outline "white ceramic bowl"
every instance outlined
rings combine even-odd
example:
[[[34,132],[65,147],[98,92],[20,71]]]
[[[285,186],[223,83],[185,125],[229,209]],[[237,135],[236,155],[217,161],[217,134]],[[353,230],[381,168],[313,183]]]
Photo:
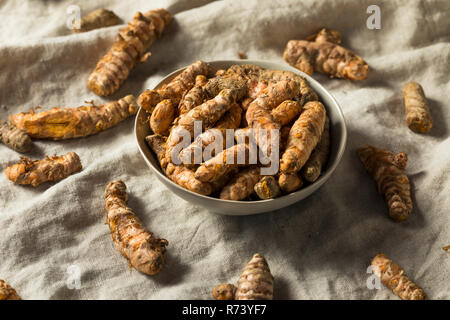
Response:
[[[135,122],[135,135],[138,147],[144,159],[156,176],[164,185],[178,196],[185,200],[204,207],[213,212],[228,215],[245,215],[256,214],[276,210],[288,206],[301,200],[309,196],[324,184],[329,178],[336,168],[340,161],[345,150],[347,139],[347,131],[345,122],[342,111],[340,107],[334,98],[324,87],[311,77],[300,71],[287,65],[275,63],[267,61],[247,60],[223,60],[209,62],[216,69],[225,69],[235,64],[253,64],[266,69],[281,70],[287,70],[298,74],[306,78],[311,87],[315,90],[324,106],[326,107],[328,116],[330,120],[331,146],[331,151],[328,163],[324,171],[318,180],[296,192],[273,199],[253,201],[240,201],[224,200],[212,197],[201,195],[190,191],[176,184],[166,177],[161,170],[154,154],[146,143],[144,138],[151,133],[150,129],[148,125],[146,112],[140,107]],[[158,88],[167,83],[185,68],[173,72],[160,81],[155,88]]]

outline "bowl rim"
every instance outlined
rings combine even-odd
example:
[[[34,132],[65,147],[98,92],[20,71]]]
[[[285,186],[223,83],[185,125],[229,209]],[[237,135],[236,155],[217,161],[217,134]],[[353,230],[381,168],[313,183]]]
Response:
[[[340,163],[345,151],[348,137],[347,126],[343,112],[338,102],[330,92],[316,80],[307,74],[299,70],[288,65],[284,65],[276,62],[265,60],[242,59],[238,60],[214,60],[205,62],[217,64],[227,64],[231,65],[238,64],[253,64],[259,66],[267,64],[277,66],[278,70],[290,71],[304,77],[309,83],[313,83],[322,90],[323,94],[327,96],[334,104],[342,123],[342,139],[337,151],[336,160],[328,166],[326,172],[315,181],[306,187],[294,192],[272,199],[246,201],[240,200],[230,200],[222,199],[196,193],[185,188],[179,185],[174,182],[161,172],[160,168],[155,167],[147,157],[141,147],[137,133],[138,122],[140,113],[146,111],[139,105],[139,109],[135,117],[134,130],[134,134],[138,148],[142,156],[147,163],[156,174],[165,181],[173,186],[182,192],[186,192],[192,195],[206,200],[215,201],[228,204],[237,204],[247,206],[251,206],[255,204],[261,204],[281,201],[288,198],[295,197],[301,193],[314,192],[315,185],[321,186],[323,182],[328,179]],[[154,89],[161,85],[167,79],[172,78],[181,72],[189,66],[190,65],[177,69],[160,79],[154,87]],[[148,147],[152,153],[153,151]],[[158,161],[155,157],[157,163]]]

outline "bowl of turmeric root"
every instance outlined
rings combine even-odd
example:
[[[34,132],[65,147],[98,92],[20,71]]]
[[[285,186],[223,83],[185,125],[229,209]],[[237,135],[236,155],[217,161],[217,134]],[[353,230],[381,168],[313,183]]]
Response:
[[[289,66],[265,61],[241,60],[197,62],[173,72],[160,81],[154,89],[147,89],[137,98],[140,106],[135,123],[135,135],[139,149],[145,161],[164,185],[177,195],[185,200],[204,207],[212,212],[230,215],[247,215],[277,210],[297,202],[310,195],[326,182],[338,165],[345,150],[347,131],[342,111],[336,101],[326,89],[311,77],[300,71]]]

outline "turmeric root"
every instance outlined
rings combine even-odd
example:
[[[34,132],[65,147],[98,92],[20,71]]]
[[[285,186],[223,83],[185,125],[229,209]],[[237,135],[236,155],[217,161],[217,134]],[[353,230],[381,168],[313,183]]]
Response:
[[[303,182],[299,175],[296,173],[281,173],[278,180],[278,183],[282,191],[286,193],[290,193],[298,190],[303,186]]]
[[[5,171],[7,178],[17,184],[26,185],[31,185],[35,187],[47,181],[58,181],[63,179],[74,173],[79,172],[82,168],[79,156],[74,152],[70,152],[62,156],[57,156],[47,157],[42,160],[36,160],[34,161],[25,157],[21,157],[20,163],[8,166]]]
[[[170,99],[166,99],[158,103],[151,115],[150,120],[150,126],[153,132],[157,134],[166,134],[175,117],[175,108]]]
[[[271,273],[268,265],[264,257],[257,253],[256,253],[245,267],[238,281],[237,289],[235,295],[235,300],[273,300],[273,293],[274,279]]]
[[[241,120],[242,110],[238,103],[234,103],[231,107],[216,124],[214,128],[208,130],[197,136],[191,144],[180,152],[180,158],[184,165],[194,165],[195,155],[196,152],[203,154],[203,150],[208,146],[211,146],[212,151],[216,149],[216,144],[212,146],[210,144],[217,143],[217,147],[222,149],[226,147],[226,129],[236,129],[240,124]],[[209,155],[203,155],[203,161],[209,160]],[[211,156],[215,155],[213,151]],[[222,138],[218,141],[219,136]]]
[[[164,172],[166,170],[168,163],[166,159],[165,158],[166,146],[165,148],[166,141],[166,137],[163,136],[158,134],[154,134],[146,137],[145,139],[147,143],[152,150],[156,155],[161,168]]]
[[[321,173],[323,167],[327,162],[330,150],[330,130],[329,119],[327,116],[326,120],[324,130],[321,138],[319,142],[309,158],[303,167],[301,171],[303,178],[309,182],[313,182],[316,181]]]
[[[421,288],[411,281],[400,266],[391,260],[384,254],[380,253],[375,256],[372,261],[372,272],[379,277],[382,283],[390,289],[403,300],[422,300],[426,299],[426,295],[422,288]]]
[[[244,165],[248,165],[248,159],[249,153],[248,146],[244,144],[237,144],[221,152],[214,157],[203,163],[199,166],[195,172],[195,177],[199,180],[205,182],[210,182],[215,180],[229,173],[233,168]]]
[[[222,91],[214,98],[194,108],[180,117],[177,124],[172,129],[167,142],[166,157],[168,161],[173,162],[172,155],[173,150],[182,139],[184,133],[187,131],[192,137],[194,133],[194,123],[197,121],[201,121],[202,126],[205,128],[210,128],[221,118],[223,114],[229,110],[237,98],[235,97],[240,93],[236,90],[227,89]]]
[[[408,126],[412,131],[422,133],[426,133],[430,131],[433,126],[433,122],[428,104],[422,87],[419,83],[415,82],[407,82],[404,86],[402,91],[403,95],[406,113],[406,122]]]
[[[102,105],[83,106],[76,108],[54,108],[48,111],[20,113],[9,116],[9,121],[18,128],[25,131],[31,138],[57,140],[83,137],[95,134],[99,132],[107,129],[115,125],[136,113],[138,109],[134,96],[129,95],[121,99]]]
[[[448,245],[442,248],[443,250],[448,252],[449,250],[450,252],[450,245]]]
[[[105,8],[101,8],[91,12],[82,18],[80,24],[80,28],[75,28],[74,26],[73,32],[85,32],[96,29],[115,25],[119,24],[120,20],[118,16],[112,11],[104,9]]]
[[[22,153],[27,152],[32,148],[32,142],[29,136],[23,131],[12,125],[9,125],[5,120],[0,120],[0,140],[7,146],[12,149]]]
[[[290,100],[286,100],[283,102],[271,111],[271,114],[273,118],[273,120],[281,126],[285,126],[298,117],[301,112],[301,107],[297,101]]]
[[[254,129],[253,133],[256,141],[261,150],[268,156],[271,154],[271,148],[272,130],[279,130],[281,127],[274,119],[271,113],[271,110],[282,102],[293,98],[299,95],[299,87],[296,82],[288,80],[289,81],[280,81],[270,85],[250,104],[246,113],[246,119],[249,126]],[[266,135],[266,139],[261,139],[263,135]]]
[[[267,69],[260,72],[259,81],[260,82],[264,80],[273,82],[282,81],[295,81],[299,85],[300,89],[300,96],[296,98],[300,105],[300,106],[304,106],[308,101],[315,101],[319,99],[316,93],[310,86],[304,77],[289,71],[279,70],[273,70]]]
[[[322,28],[318,33],[308,37],[306,40],[310,41],[321,42],[328,42],[336,44],[340,44],[341,42],[341,35],[338,31],[324,28]]]
[[[369,146],[356,150],[360,159],[367,171],[372,177],[377,185],[378,191],[384,197],[388,207],[390,217],[399,222],[406,220],[412,210],[412,202],[410,192],[410,185],[409,180],[405,173],[405,169],[407,161],[407,154],[401,153],[395,155],[391,152],[383,149],[371,146]]]
[[[131,265],[139,271],[149,275],[154,275],[160,272],[164,264],[164,255],[169,241],[163,239],[155,238],[152,233],[148,232],[140,220],[133,212],[131,208],[127,207],[128,197],[126,190],[126,185],[121,181],[113,181],[108,184],[105,191],[105,205],[107,212],[107,223],[109,224],[112,239],[118,250],[123,256],[129,260]]]
[[[247,198],[254,193],[254,187],[256,183],[260,180],[261,176],[259,167],[249,167],[251,168],[246,168],[236,174],[227,185],[224,186],[220,194],[220,199],[229,200],[233,200],[237,201],[242,200]]]
[[[14,289],[3,280],[0,279],[0,300],[22,300],[20,296],[17,293],[15,289]]]
[[[294,173],[300,170],[306,162],[310,156],[312,151],[316,146],[324,129],[326,117],[326,112],[324,106],[319,101],[313,101],[308,103],[304,106],[304,110],[295,122],[290,131],[286,149],[283,154],[280,163],[280,170],[284,173]]]
[[[99,60],[96,67],[89,77],[87,83],[88,87],[96,94],[102,96],[107,96],[115,93],[128,77],[130,72],[138,62],[145,62],[151,53],[145,53],[150,46],[162,33],[171,20],[171,15],[167,10],[161,9],[156,10],[151,10],[145,13],[137,12],[125,28],[121,29],[116,39],[111,48],[105,56]]]
[[[265,176],[261,178],[261,179],[254,187],[254,189],[256,193],[260,199],[270,199],[275,198],[281,194],[281,190],[275,177],[271,176]]]
[[[203,87],[207,82],[206,76],[202,75],[197,75],[195,79],[195,86],[186,93],[180,102],[178,107],[178,111],[179,115],[185,114],[198,105],[202,103],[205,96]]]
[[[363,80],[367,78],[369,73],[369,68],[367,63],[359,56],[353,52],[333,42],[337,41],[336,37],[331,37],[327,35],[320,34],[314,41],[298,40],[292,40],[288,42],[283,55],[285,61],[296,68],[310,75],[315,71],[321,72],[337,78],[345,78],[353,80]],[[331,42],[325,40],[333,40]]]
[[[220,284],[213,289],[213,294],[212,292],[213,297],[217,300],[234,300],[235,296],[235,293],[237,288],[232,284]]]
[[[165,137],[158,135],[152,135],[145,138],[150,147],[154,152],[156,154],[161,166],[162,170],[166,173],[167,177],[177,184],[193,192],[205,195],[208,195],[212,193],[212,186],[208,183],[202,182],[195,178],[193,171],[181,165],[175,165],[169,162],[166,158],[166,152]]]
[[[203,61],[197,61],[190,65],[166,85],[159,89],[152,90],[148,89],[143,92],[138,98],[138,102],[147,112],[151,113],[156,105],[164,99],[170,99],[174,105],[178,105],[184,94],[190,90],[194,86],[197,75],[202,75],[206,76],[211,73],[211,66],[207,63]]]

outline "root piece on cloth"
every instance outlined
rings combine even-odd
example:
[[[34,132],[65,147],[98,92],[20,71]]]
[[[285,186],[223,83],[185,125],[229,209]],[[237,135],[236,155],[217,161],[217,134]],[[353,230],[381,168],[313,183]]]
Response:
[[[79,156],[74,152],[70,152],[64,155],[48,157],[42,160],[32,160],[25,157],[21,157],[20,163],[8,166],[5,171],[7,178],[17,184],[26,185],[31,185],[35,187],[47,181],[58,181],[63,179],[74,173],[79,172],[82,168],[81,162]]]
[[[197,75],[195,79],[195,84],[193,88],[186,92],[185,96],[181,100],[178,106],[178,111],[179,115],[185,114],[198,105],[202,103],[205,97],[205,94],[203,86],[207,83],[207,78],[203,75]]]
[[[177,124],[173,126],[167,142],[166,159],[171,162],[174,162],[172,158],[172,151],[181,141],[186,130],[192,138],[194,134],[194,128],[195,122],[201,122],[203,128],[207,129],[213,127],[216,122],[228,111],[236,100],[237,90],[226,89],[222,91],[215,97],[194,108],[180,117]]]
[[[261,179],[260,168],[258,167],[251,167],[243,169],[236,174],[227,185],[224,186],[220,194],[220,199],[229,200],[233,200],[237,201],[246,199],[252,194],[254,193],[254,187],[257,182]]]
[[[212,186],[208,183],[202,182],[195,178],[194,172],[188,168],[181,165],[174,165],[173,163],[169,163],[165,157],[166,153],[166,138],[160,135],[152,135],[145,138],[150,147],[154,152],[156,154],[159,161],[162,169],[170,180],[183,187],[193,192],[205,195],[208,195],[212,193]]]
[[[422,288],[421,288],[411,281],[409,277],[405,274],[403,269],[397,264],[391,260],[384,254],[380,253],[375,256],[372,261],[372,272],[379,277],[382,283],[393,291],[399,297],[404,300],[422,300],[426,299],[426,295]]]
[[[271,114],[273,118],[273,120],[281,126],[284,126],[288,124],[298,117],[301,112],[301,107],[297,101],[290,100],[286,100],[283,102],[271,111]]]
[[[165,99],[170,99],[174,105],[178,105],[184,94],[190,90],[195,85],[196,77],[200,75],[208,76],[212,71],[211,67],[208,63],[199,60],[190,65],[166,85],[158,89],[147,89],[138,97],[138,103],[150,114],[158,103]]]
[[[412,203],[410,191],[410,183],[408,178],[405,173],[405,169],[407,162],[407,154],[401,153],[395,155],[390,151],[372,146],[357,149],[357,154],[367,171],[373,178],[377,186],[379,193],[384,197],[388,207],[390,217],[399,222],[406,220],[412,210]]]
[[[126,185],[121,181],[113,181],[108,184],[105,191],[105,205],[107,213],[107,224],[109,224],[112,239],[118,250],[124,257],[128,259],[131,265],[140,272],[150,275],[154,275],[158,273],[162,270],[164,263],[164,256],[168,240],[156,238],[146,229],[140,220],[133,212],[131,208],[127,207],[128,197],[126,190]]]
[[[195,177],[199,180],[205,182],[211,182],[215,180],[219,179],[230,172],[234,168],[248,165],[248,160],[249,153],[248,146],[244,144],[238,144],[226,149],[207,161],[206,161],[199,166],[195,172]]]
[[[80,28],[76,28],[74,27],[73,31],[78,33],[79,32],[85,32],[96,29],[115,25],[119,24],[120,18],[112,11],[102,8],[100,8],[91,12],[82,18],[80,22]]]
[[[151,10],[145,13],[137,12],[125,28],[121,29],[117,37],[109,51],[98,62],[95,69],[89,76],[87,83],[88,87],[96,94],[102,96],[107,96],[115,93],[128,77],[131,71],[138,62],[143,62],[147,60],[150,54],[146,52],[150,46],[162,33],[165,28],[170,22],[172,18],[169,12],[164,9],[158,9],[156,10]]]
[[[212,296],[217,300],[234,300],[235,297],[235,293],[237,289],[233,284],[221,284],[212,289],[214,290],[213,291]]]
[[[8,124],[6,121],[0,119],[0,139],[5,145],[14,150],[20,152],[24,153],[29,151],[32,146],[32,142],[29,136],[23,131],[13,125]]]
[[[286,193],[290,193],[298,190],[303,186],[303,182],[299,175],[296,173],[281,173],[278,180],[278,183],[282,191]]]
[[[330,38],[330,34],[319,33],[315,41],[299,40],[290,40],[287,44],[283,56],[285,61],[296,68],[310,75],[315,71],[327,74],[332,77],[341,78],[345,78],[353,80],[363,80],[367,78],[369,74],[369,68],[367,63],[359,56],[353,52],[333,42],[334,42],[338,41],[335,37]],[[326,41],[331,39],[332,42]]]
[[[273,300],[273,293],[274,279],[271,273],[268,265],[264,257],[257,253],[255,253],[244,269],[238,281],[237,289],[235,295],[235,300]]]
[[[311,154],[308,160],[303,167],[301,171],[303,178],[309,182],[313,182],[317,180],[321,173],[323,168],[327,162],[330,151],[330,128],[329,119],[327,116],[324,129],[320,140],[316,147]]]
[[[326,117],[326,111],[322,103],[316,101],[309,102],[304,106],[304,110],[291,128],[289,135],[286,149],[281,157],[280,166],[281,173],[294,173],[299,171],[310,157],[312,151],[316,146],[320,139],[324,128]]]
[[[58,140],[83,137],[95,134],[114,126],[129,117],[136,114],[138,107],[134,96],[130,95],[116,101],[107,103],[103,105],[82,106],[77,108],[54,108],[48,111],[36,112],[32,111],[25,113],[23,112],[9,116],[9,121],[18,128],[25,131],[30,137],[38,139],[47,139]]]
[[[17,294],[16,290],[6,283],[5,281],[0,279],[0,301],[3,300],[22,300],[21,297]]]
[[[322,28],[318,33],[310,36],[305,40],[319,42],[328,42],[340,45],[341,41],[341,35],[338,31],[330,29]]]
[[[169,99],[166,99],[158,103],[151,115],[150,120],[150,126],[153,132],[157,134],[168,134],[169,128],[173,121],[175,116],[175,107]]]
[[[408,126],[412,131],[420,133],[426,133],[430,131],[433,126],[433,122],[428,104],[422,87],[419,83],[415,82],[409,82],[404,85],[402,91],[403,95],[406,114],[406,122]]]
[[[259,182],[254,186],[254,189],[256,193],[260,199],[270,199],[275,198],[281,194],[281,190],[275,177],[271,176],[263,176]]]

